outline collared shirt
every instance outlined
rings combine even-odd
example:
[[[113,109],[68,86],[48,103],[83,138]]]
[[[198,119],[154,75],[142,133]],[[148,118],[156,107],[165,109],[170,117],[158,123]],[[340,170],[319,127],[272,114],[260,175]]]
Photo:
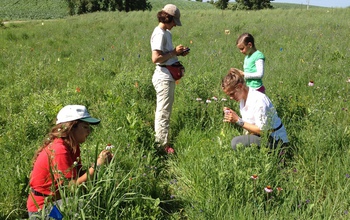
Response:
[[[264,94],[249,87],[249,90],[246,102],[244,104],[244,100],[240,100],[240,112],[242,116],[243,121],[248,123],[253,124],[260,128],[262,131],[266,131],[271,130],[277,128],[282,124],[281,120],[278,116],[276,110],[273,105],[269,98]],[[284,126],[276,131],[270,134],[276,141],[280,139],[285,143],[289,142],[288,139],[286,130]]]

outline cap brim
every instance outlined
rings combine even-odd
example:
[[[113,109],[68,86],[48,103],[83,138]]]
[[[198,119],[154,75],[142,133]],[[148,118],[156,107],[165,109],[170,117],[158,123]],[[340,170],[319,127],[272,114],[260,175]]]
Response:
[[[94,125],[96,125],[100,123],[100,120],[95,118],[89,117],[85,118],[79,119],[80,120],[88,123]]]
[[[179,18],[175,18],[174,16],[174,21],[177,27],[178,26],[182,26],[181,22]]]

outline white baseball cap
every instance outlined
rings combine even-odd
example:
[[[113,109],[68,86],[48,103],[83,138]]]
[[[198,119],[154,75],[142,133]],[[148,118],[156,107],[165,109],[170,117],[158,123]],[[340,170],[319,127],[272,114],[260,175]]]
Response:
[[[180,19],[180,10],[173,4],[167,4],[167,6],[166,4],[162,10],[168,14],[172,16],[173,16],[174,21],[177,26],[182,26]]]
[[[90,124],[95,125],[100,123],[100,120],[92,117],[90,115],[88,112],[86,107],[82,105],[67,105],[60,110],[57,116],[57,119],[56,124],[65,123],[63,122],[68,122],[76,120],[80,120],[86,122]]]

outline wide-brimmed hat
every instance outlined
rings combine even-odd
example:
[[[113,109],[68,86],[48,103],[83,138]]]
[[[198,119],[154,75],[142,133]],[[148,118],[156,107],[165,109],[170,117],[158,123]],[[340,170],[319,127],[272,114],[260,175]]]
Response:
[[[162,10],[168,14],[172,16],[173,16],[175,24],[178,26],[182,26],[180,19],[180,10],[173,4],[167,4],[167,6],[166,4]]]
[[[86,122],[90,124],[95,125],[100,123],[100,120],[96,118],[91,117],[89,113],[88,112],[86,107],[82,105],[67,105],[60,110],[57,116],[57,119],[56,124],[65,123],[63,122],[68,122],[76,120],[80,120]]]

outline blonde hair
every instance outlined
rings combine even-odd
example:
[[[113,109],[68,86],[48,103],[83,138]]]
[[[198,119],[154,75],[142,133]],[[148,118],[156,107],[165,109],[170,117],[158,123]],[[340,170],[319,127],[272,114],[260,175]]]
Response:
[[[245,84],[245,81],[243,75],[242,76],[238,69],[234,68],[230,68],[230,69],[225,77],[222,79],[221,86],[223,90],[229,90],[234,89],[235,86],[240,83],[243,84]]]

